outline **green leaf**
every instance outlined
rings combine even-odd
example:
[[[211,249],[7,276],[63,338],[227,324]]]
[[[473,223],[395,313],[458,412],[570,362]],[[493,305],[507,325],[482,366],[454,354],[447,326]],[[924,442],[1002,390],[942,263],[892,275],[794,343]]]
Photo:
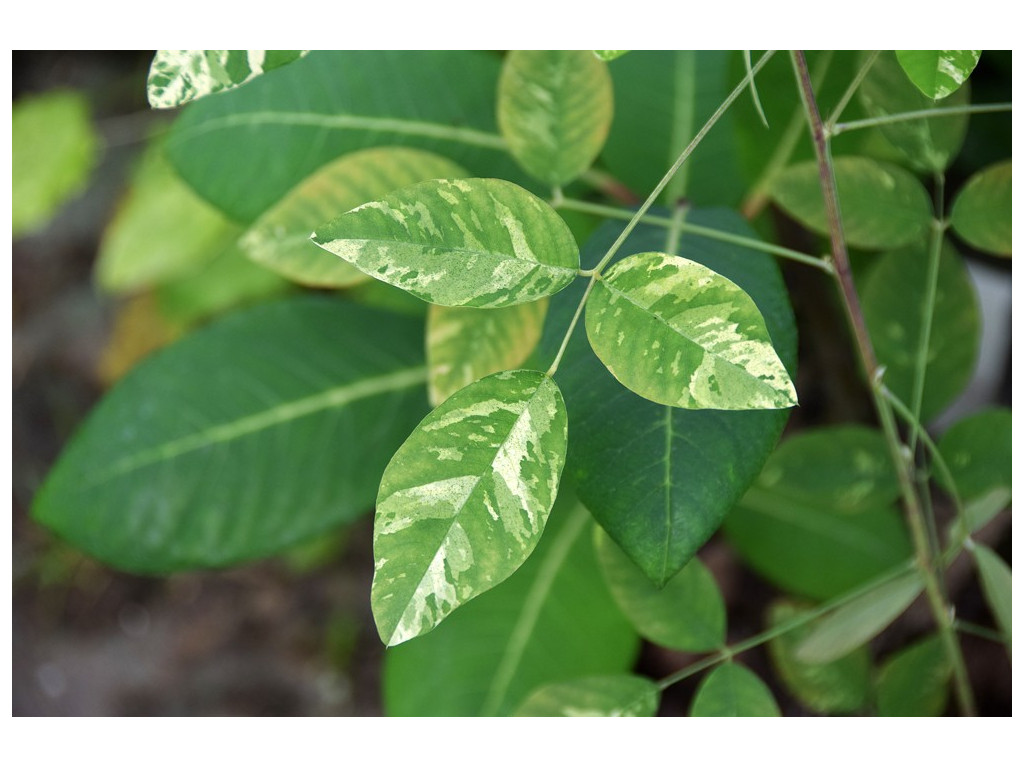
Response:
[[[757,475],[786,423],[789,410],[731,411],[678,409],[653,403],[623,388],[594,354],[584,334],[576,332],[570,340],[555,377],[566,398],[572,430],[566,470],[595,519],[656,584],[663,584],[685,565],[718,528],[722,520]],[[796,328],[787,292],[774,259],[770,255],[683,232],[676,249],[739,284],[756,301],[783,361],[794,371],[796,359]],[[553,358],[585,288],[582,280],[552,298],[540,348],[546,363]],[[686,221],[748,237],[757,237],[742,218],[733,212],[691,210]],[[627,251],[663,250],[671,246],[665,228],[639,225],[622,246]],[[607,222],[584,247],[585,266],[594,266],[622,231],[622,222]]]
[[[1009,408],[991,407],[962,419],[949,428],[938,441],[938,447],[947,465],[962,499],[969,500],[978,498],[997,488],[1011,489],[1012,485],[1012,415]],[[941,474],[936,473],[936,477],[945,488]]]
[[[259,50],[159,50],[156,54],[150,68],[147,80],[147,96],[150,106],[155,109],[173,108],[204,96],[238,87],[269,71],[304,57],[309,51]]]
[[[796,649],[796,658],[804,663],[815,664],[826,664],[842,658],[877,635],[906,610],[924,588],[920,573],[912,572],[889,581],[843,605],[816,622],[814,628]]]
[[[959,152],[967,131],[968,114],[955,114],[937,117],[900,121],[879,126],[878,130],[909,162],[915,170],[932,173],[946,169]],[[941,108],[964,106],[970,102],[969,87],[960,88],[944,102],[939,103],[921,93],[915,85],[911,83],[893,52],[884,50],[878,56],[858,90],[858,98],[871,118]]]
[[[726,615],[724,601],[712,575],[697,557],[693,559],[661,588],[654,586],[651,581],[622,551],[609,536],[598,528],[595,532],[595,544],[604,575],[615,601],[643,638],[668,648],[689,651],[707,651],[721,647],[725,641]]]
[[[845,237],[848,245],[868,249],[895,248],[922,240],[927,234],[932,219],[932,208],[926,190],[914,176],[897,166],[862,157],[839,157],[833,162]],[[780,173],[774,183],[772,193],[775,200],[786,212],[811,230],[824,235],[829,233],[817,161],[808,161],[793,166]]]
[[[517,368],[527,360],[540,339],[547,308],[547,298],[534,302],[496,309],[431,306],[428,313],[426,345],[429,370],[429,393],[432,404],[437,405],[462,388],[483,377],[496,372]]]
[[[372,276],[403,289],[430,303],[452,306],[497,307],[527,302],[558,292],[575,279],[579,266],[578,248],[566,224],[549,205],[521,187],[500,179],[468,179],[464,180],[433,180],[409,186],[352,210],[322,226],[312,235],[313,242]]]
[[[538,371],[519,370],[495,374],[465,387],[429,414],[393,456],[380,483],[374,531],[375,574],[370,598],[379,634],[387,646],[396,645],[431,630],[456,608],[509,577],[529,556],[540,538],[556,496],[566,451],[567,421],[562,395],[553,380]]]
[[[630,51],[627,50],[596,50],[592,52],[597,58],[603,61],[608,62],[612,61],[624,55]]]
[[[143,362],[118,384],[94,410],[67,447],[34,501],[33,517],[81,549],[118,568],[143,574],[222,566],[270,555],[358,516],[372,506],[378,478],[391,454],[426,409],[421,325],[415,321],[333,300],[305,297],[265,305],[231,315]]]
[[[1011,500],[1011,494],[1009,488],[997,488],[964,505],[964,515],[969,533],[973,533],[981,529],[1000,512],[1007,508]]]
[[[240,230],[211,206],[196,196],[177,175],[165,159],[162,142],[152,142],[145,151],[134,173],[127,194],[104,232],[95,269],[95,278],[102,289],[114,293],[127,293],[193,274],[203,265],[226,251],[238,237]]]
[[[367,276],[347,262],[326,253],[309,240],[311,230],[342,211],[348,210],[404,187],[430,179],[463,177],[469,175],[452,161],[424,151],[398,147],[383,147],[358,151],[337,159],[320,168],[297,185],[277,204],[261,216],[240,241],[247,254],[255,261],[298,283],[315,287],[343,287],[367,280]]]
[[[650,717],[656,714],[660,696],[659,687],[646,678],[624,674],[586,678],[547,685],[534,691],[516,711],[516,716],[541,717]]]
[[[981,55],[981,51],[894,51],[898,62],[915,86],[927,97],[934,100],[943,99],[959,89],[974,69]]]
[[[498,87],[498,123],[511,153],[525,170],[538,179],[552,186],[562,185],[574,179],[590,167],[606,141],[613,115],[612,83],[606,64],[584,51],[550,51],[528,50],[511,52],[506,57]]]
[[[1012,628],[1011,570],[1003,560],[993,551],[983,545],[976,543],[970,548],[980,575],[982,590],[998,626],[1006,638],[1007,646],[1010,647]]]
[[[524,178],[497,133],[495,93],[501,59],[484,52],[414,51],[316,52],[242,88],[188,105],[172,127],[168,141],[169,156],[180,173],[198,193],[238,221],[250,223],[309,175],[339,156],[368,147],[402,145],[431,150],[451,159],[477,176],[493,176],[515,180]]]
[[[792,381],[772,345],[772,341],[756,304],[739,286],[697,262],[677,256],[651,252],[632,255],[604,271],[586,306],[586,332],[596,354],[624,386],[654,402],[678,407],[729,410],[788,408],[798,403]]]
[[[627,673],[634,664],[639,643],[635,633],[614,604],[601,577],[593,552],[589,516],[564,483],[544,534],[534,553],[511,578],[456,611],[431,633],[386,651],[383,678],[385,712],[394,716],[442,716],[505,715],[514,712],[530,692],[545,684],[592,676]]]
[[[927,246],[921,245],[882,255],[859,284],[863,311],[879,363],[885,367],[883,382],[904,403],[912,403],[913,385],[922,325],[922,309],[925,303],[928,259]],[[961,258],[948,241],[942,246],[933,316],[929,341],[921,414],[922,422],[926,423],[942,412],[966,387],[973,373],[980,347],[980,321],[977,294]]]
[[[809,623],[790,630],[768,642],[768,649],[773,663],[780,677],[794,697],[810,710],[824,714],[856,712],[864,707],[871,687],[871,658],[866,646],[856,649],[847,655],[825,664],[810,664],[798,659],[796,649],[813,629]],[[776,627],[798,618],[806,611],[805,607],[791,601],[780,600],[772,604],[768,613],[768,622],[771,627]]]
[[[931,636],[899,651],[888,658],[879,675],[878,682],[878,715],[885,717],[939,717],[945,709],[948,696],[948,683],[953,672],[939,637]]]
[[[1011,203],[1012,165],[1010,161],[992,165],[974,174],[960,191],[953,204],[951,222],[954,231],[970,245],[983,251],[1001,256],[1010,257],[1012,249],[1012,216]]]
[[[721,665],[707,675],[696,692],[690,711],[690,717],[748,717],[781,716],[779,708],[767,686],[752,671],[737,663],[730,662]]]
[[[99,154],[99,139],[92,125],[88,103],[82,94],[71,91],[56,90],[43,94],[21,98],[13,104],[11,113],[12,177],[12,235],[17,238],[45,225],[61,206],[83,190]]]

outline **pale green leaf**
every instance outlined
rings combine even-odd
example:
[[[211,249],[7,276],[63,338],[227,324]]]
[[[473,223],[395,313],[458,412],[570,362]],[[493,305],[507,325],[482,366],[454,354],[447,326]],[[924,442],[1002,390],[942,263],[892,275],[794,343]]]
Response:
[[[150,106],[156,109],[173,108],[207,95],[235,88],[248,82],[262,74],[294,61],[306,55],[309,51],[291,50],[159,50],[156,54],[150,68],[147,80],[147,95]]]
[[[698,558],[694,558],[661,588],[656,587],[651,581],[622,551],[614,541],[600,529],[596,529],[595,544],[604,575],[616,603],[643,637],[664,647],[689,651],[706,651],[721,647],[725,641],[726,614],[724,601],[711,574]]]
[[[429,393],[432,404],[437,405],[465,386],[489,374],[516,368],[525,362],[540,339],[547,307],[547,298],[533,302],[495,309],[485,309],[431,305],[428,311],[426,345],[428,365],[430,370]]]
[[[1010,409],[991,407],[955,422],[938,440],[938,448],[948,467],[961,499],[968,501],[981,497],[998,488],[1010,489],[1012,485],[1012,415]],[[941,473],[936,473],[936,478],[945,488],[946,484]]]
[[[925,188],[913,175],[897,166],[862,157],[839,157],[833,161],[845,239],[850,246],[868,249],[894,248],[922,240],[928,232],[932,215],[932,208]],[[789,214],[810,229],[821,234],[829,233],[817,161],[808,161],[788,168],[776,177],[772,190],[773,198]]]
[[[563,185],[587,170],[600,152],[607,137],[613,116],[612,82],[605,63],[584,51],[550,51],[529,50],[511,52],[506,57],[498,87],[498,123],[512,155],[532,176],[553,186]]]
[[[597,566],[590,534],[592,525],[588,512],[575,499],[570,488],[563,484],[541,541],[522,567],[503,583],[454,612],[434,631],[384,652],[383,693],[385,712],[395,716],[490,716],[511,714],[532,691],[545,684],[587,677],[627,673],[635,664],[639,638],[611,599]]]
[[[550,684],[535,691],[526,699],[516,712],[516,716],[539,717],[648,717],[656,714],[661,692],[656,684],[645,678],[632,675],[610,675]]]
[[[921,574],[914,572],[889,581],[843,605],[816,622],[813,631],[796,647],[796,658],[804,663],[821,664],[832,662],[845,656],[873,638],[904,612],[922,591],[923,583]]]
[[[781,715],[777,704],[768,687],[751,671],[738,663],[730,662],[721,665],[705,677],[697,691],[691,706],[690,717],[748,717],[777,716]]]
[[[932,636],[903,649],[889,657],[880,671],[877,687],[878,715],[885,717],[939,717],[945,709],[948,696],[948,687],[952,669],[941,640],[938,636]]]
[[[738,285],[697,262],[664,253],[640,253],[616,263],[603,274],[586,305],[586,331],[594,351],[618,380],[641,396],[661,404],[687,408],[733,410],[787,408],[797,404],[794,386],[775,350],[761,314],[751,298]]]
[[[1011,570],[1003,560],[993,551],[983,545],[976,543],[970,548],[980,575],[982,590],[998,626],[1005,637],[1009,646],[1012,633],[1012,625]]]
[[[428,302],[449,306],[499,307],[528,302],[560,291],[576,277],[579,266],[578,247],[564,222],[549,205],[519,186],[499,179],[471,179],[463,180],[433,180],[411,186],[362,205],[317,228],[312,241],[373,277],[401,288]]]
[[[398,147],[385,147],[362,150],[341,157],[320,168],[297,185],[277,204],[261,216],[240,241],[247,254],[255,261],[300,284],[318,287],[343,287],[367,280],[367,276],[352,265],[318,248],[309,238],[311,230],[339,213],[380,198],[398,189],[431,179],[464,177],[468,174],[452,161],[421,150]]]
[[[99,140],[92,125],[88,103],[81,93],[59,90],[19,99],[13,104],[11,114],[12,180],[12,235],[18,237],[43,226],[63,204],[83,190],[99,153]]]
[[[1005,257],[1011,256],[1012,246],[1012,216],[1011,203],[1012,165],[1011,160],[988,167],[974,174],[959,192],[953,204],[951,219],[953,230],[970,245],[983,251]]]
[[[523,563],[537,545],[556,496],[566,451],[567,419],[561,394],[552,379],[537,371],[521,370],[493,374],[464,388],[429,414],[399,449],[385,471],[380,485],[374,531],[375,572],[370,598],[379,634],[387,646],[395,645],[430,631],[456,608],[503,581]]]
[[[773,663],[780,677],[790,691],[804,706],[816,712],[828,714],[856,712],[864,707],[871,687],[871,658],[867,648],[863,646],[840,658],[825,664],[809,664],[797,658],[796,649],[813,629],[809,622],[790,630],[768,642],[768,649]],[[776,627],[800,617],[807,608],[794,602],[782,600],[772,604],[768,613],[768,622],[771,627]]]
[[[1007,508],[1011,500],[1011,492],[1009,488],[996,488],[964,505],[964,516],[969,532],[973,533],[981,529],[1000,512]]]
[[[943,99],[960,88],[977,65],[982,51],[952,50],[934,51],[912,50],[899,50],[894,52],[900,65],[913,83],[928,98],[937,100]]]
[[[322,297],[302,297],[235,313],[149,358],[118,383],[87,419],[65,450],[34,501],[32,516],[80,549],[117,568],[146,574],[223,566],[269,555],[354,518],[372,508],[378,478],[391,454],[427,409],[424,388],[426,372],[422,357],[422,325],[416,321]]]
[[[612,61],[624,55],[630,51],[626,50],[594,50],[593,53],[599,59],[606,62]]]

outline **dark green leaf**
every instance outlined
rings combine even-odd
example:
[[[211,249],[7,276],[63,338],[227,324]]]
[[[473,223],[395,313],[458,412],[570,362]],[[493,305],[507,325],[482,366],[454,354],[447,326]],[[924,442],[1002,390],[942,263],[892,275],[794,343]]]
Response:
[[[974,174],[960,191],[953,204],[951,221],[954,231],[973,247],[997,255],[1010,257],[1012,249],[1012,212],[1011,205],[1012,163],[1007,161],[986,168]]]
[[[977,565],[983,592],[998,626],[1006,638],[1009,648],[1012,631],[1011,569],[1007,565],[994,551],[976,542],[970,549]]]
[[[656,714],[661,691],[648,679],[632,675],[610,675],[599,677],[594,677],[547,685],[533,692],[516,712],[516,716],[547,717],[559,716],[574,717],[648,717]]]
[[[696,693],[691,708],[690,717],[745,717],[780,716],[780,711],[768,687],[752,672],[741,664],[729,662],[721,665],[709,674],[702,682]]]
[[[36,498],[32,516],[81,549],[118,568],[145,574],[225,565],[266,556],[353,518],[372,507],[379,477],[389,457],[426,410],[421,325],[415,321],[333,300],[308,297],[266,305],[233,315],[149,358],[118,384],[89,417],[64,452]]]
[[[970,500],[980,497],[997,488],[1011,489],[1012,485],[1012,417],[1010,409],[992,407],[962,419],[949,428],[942,436],[937,444],[952,476],[962,500]],[[945,485],[940,474],[936,473],[937,479]]]
[[[147,95],[150,106],[157,109],[173,108],[204,96],[238,87],[267,72],[305,56],[309,51],[259,50],[159,50],[156,54],[150,68],[147,80]]]
[[[899,651],[887,659],[881,670],[878,681],[878,715],[885,717],[939,717],[945,709],[948,696],[948,686],[952,671],[940,638],[932,636]]]
[[[951,50],[945,51],[901,50],[895,52],[898,62],[915,86],[927,97],[934,100],[943,99],[960,88],[970,75],[980,58],[981,51],[961,51]]]

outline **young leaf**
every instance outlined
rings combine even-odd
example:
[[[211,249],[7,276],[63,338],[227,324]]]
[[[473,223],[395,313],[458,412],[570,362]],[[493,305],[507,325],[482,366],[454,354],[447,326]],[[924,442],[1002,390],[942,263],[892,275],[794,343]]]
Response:
[[[862,157],[839,157],[833,162],[846,242],[851,246],[868,249],[895,248],[919,241],[925,237],[931,222],[932,208],[926,190],[914,176],[897,166]],[[810,229],[821,234],[829,234],[816,160],[789,167],[776,178],[772,190],[775,201],[789,214]]]
[[[516,184],[497,179],[432,180],[407,187],[349,211],[319,228],[312,236],[313,242],[374,277],[401,288],[426,301],[449,306],[498,307],[527,302],[558,292],[576,277],[579,266],[578,248],[567,226],[551,207]]]
[[[53,91],[44,94],[18,99],[13,105],[11,114],[12,180],[12,235],[18,237],[43,226],[62,205],[84,188],[99,153],[99,140],[92,125],[87,101],[82,94],[70,91]]]
[[[974,69],[981,55],[981,51],[943,51],[899,50],[894,52],[900,65],[913,83],[924,95],[933,100],[943,99],[959,89]]]
[[[871,685],[871,659],[867,648],[863,646],[836,660],[825,664],[810,664],[798,659],[796,649],[813,629],[811,624],[803,624],[769,641],[768,648],[773,663],[780,677],[792,694],[808,709],[824,714],[856,712],[864,707]],[[775,627],[799,617],[805,609],[793,602],[781,600],[771,604],[768,615],[768,625]]]
[[[726,619],[724,602],[712,575],[696,557],[661,588],[655,587],[650,580],[622,551],[609,536],[598,528],[595,532],[595,545],[606,581],[616,602],[642,637],[665,647],[689,651],[708,651],[724,645]]]
[[[147,80],[147,95],[150,106],[155,109],[173,108],[207,95],[235,88],[248,82],[260,75],[303,57],[309,51],[259,50],[159,50],[152,62]]]
[[[939,450],[945,460],[962,500],[974,500],[998,488],[1010,489],[1012,485],[1012,417],[1010,409],[993,407],[981,411],[958,421],[943,434],[938,443]],[[936,473],[936,478],[945,487],[945,482],[941,474]]]
[[[588,511],[577,502],[568,487],[563,485],[543,536],[534,553],[511,578],[457,610],[431,633],[385,651],[383,679],[384,710],[392,716],[491,716],[512,714],[532,690],[549,683],[629,672],[636,660],[638,637],[610,598],[595,560],[590,532],[591,523]]]
[[[1012,248],[1012,219],[1011,200],[1012,162],[1006,161],[988,167],[974,174],[960,191],[953,204],[951,221],[954,231],[973,247],[996,255],[1010,257]]]
[[[496,309],[484,309],[431,305],[428,312],[426,346],[430,377],[428,382],[430,401],[436,406],[465,386],[489,374],[516,368],[525,362],[540,339],[547,307],[547,298],[533,302]]]
[[[747,717],[780,716],[779,708],[767,686],[751,671],[738,663],[730,662],[721,665],[710,673],[702,682],[695,695],[690,712],[690,717]]]
[[[907,609],[924,588],[921,575],[915,571],[887,582],[867,593],[843,605],[817,622],[814,628],[796,649],[796,659],[809,664],[826,664],[841,658],[872,639]]]
[[[555,499],[566,451],[567,422],[564,404],[557,386],[549,377],[537,371],[519,370],[495,374],[467,386],[429,414],[399,449],[384,472],[378,496],[374,535],[375,573],[370,598],[379,634],[387,646],[396,645],[431,630],[456,608],[506,579],[526,560],[538,542]]]
[[[940,638],[936,636],[931,636],[899,651],[887,659],[879,674],[877,690],[878,715],[885,717],[939,717],[945,709],[948,696],[948,686],[952,670]]]
[[[665,253],[641,253],[628,257],[606,270],[586,305],[586,332],[596,354],[620,382],[641,396],[661,404],[685,408],[733,410],[786,408],[797,404],[794,386],[775,350],[761,314],[751,298],[738,285],[697,262]]]
[[[919,245],[881,256],[860,282],[862,308],[878,359],[885,368],[883,382],[905,403],[912,402],[914,375],[922,326],[922,309],[926,299],[927,246]],[[967,386],[975,366],[980,344],[980,321],[977,294],[962,259],[947,240],[942,247],[927,356],[927,365],[920,419],[926,423],[942,412]]]
[[[266,305],[230,316],[146,360],[119,383],[95,409],[67,447],[34,501],[32,517],[91,555],[121,570],[156,574],[188,569],[218,567],[269,555],[356,517],[372,507],[378,478],[392,452],[428,407],[423,393],[422,326],[414,320],[323,298],[305,297]]]
[[[1006,638],[1009,647],[1012,629],[1011,570],[1001,558],[989,548],[975,543],[971,550],[977,566],[984,595],[998,626]]]
[[[654,683],[643,677],[623,674],[587,678],[546,685],[534,691],[515,712],[516,716],[539,717],[650,717],[656,714],[661,692]]]
[[[318,287],[343,287],[367,280],[367,276],[347,262],[326,253],[309,240],[310,231],[340,211],[351,209],[401,188],[430,179],[463,177],[469,175],[452,161],[424,151],[398,147],[387,147],[363,150],[346,155],[322,167],[298,184],[277,204],[261,216],[239,242],[253,260],[300,284]]]
[[[585,51],[551,51],[530,50],[510,52],[506,57],[498,87],[498,123],[512,155],[532,176],[552,186],[562,185],[574,179],[590,167],[607,138],[613,115],[612,82],[605,63]]]

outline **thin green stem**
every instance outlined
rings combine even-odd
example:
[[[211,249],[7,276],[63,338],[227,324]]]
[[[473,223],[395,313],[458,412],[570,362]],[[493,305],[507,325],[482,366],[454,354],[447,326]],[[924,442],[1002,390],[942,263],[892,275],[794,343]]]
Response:
[[[845,123],[839,123],[832,127],[828,134],[833,137],[849,131],[914,120],[936,118],[953,115],[1004,112],[1012,110],[1012,102],[946,107],[905,112],[852,121]]]
[[[954,621],[954,628],[959,632],[972,635],[1001,644],[1006,644],[1007,639],[1003,634],[995,630],[972,623],[959,620]]]
[[[837,104],[829,118],[825,123],[825,128],[827,133],[831,133],[834,127],[848,104],[867,75],[880,53],[880,51],[873,51],[861,67]]]
[[[751,74],[750,81],[750,86],[751,94],[754,106],[763,124],[766,129],[770,127],[758,94],[754,77]],[[749,74],[751,71],[751,50],[744,50],[743,55],[746,72]]]

